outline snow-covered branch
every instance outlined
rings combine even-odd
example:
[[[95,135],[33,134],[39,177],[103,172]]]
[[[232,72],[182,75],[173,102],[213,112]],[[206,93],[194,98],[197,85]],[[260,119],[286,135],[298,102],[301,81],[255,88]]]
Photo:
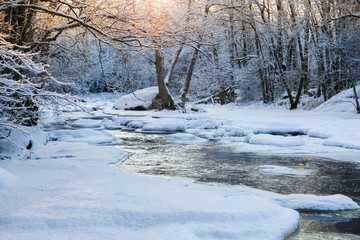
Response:
[[[0,36],[0,128],[16,128],[17,124],[30,125],[36,125],[39,118],[40,107],[45,106],[60,102],[67,99],[67,97],[58,93],[46,90],[46,88],[57,89],[62,85],[50,75],[43,64],[32,59],[37,54],[24,53],[19,50],[14,50],[15,46],[4,40],[5,36]]]

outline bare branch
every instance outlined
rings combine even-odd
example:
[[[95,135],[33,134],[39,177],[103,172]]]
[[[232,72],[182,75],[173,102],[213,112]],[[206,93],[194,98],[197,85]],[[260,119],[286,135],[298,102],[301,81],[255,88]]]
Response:
[[[27,8],[44,12],[71,20],[77,23],[83,27],[93,32],[109,39],[116,42],[123,43],[130,46],[143,46],[138,39],[129,39],[123,40],[120,38],[118,38],[111,36],[100,29],[87,23],[83,20],[61,12],[52,10],[38,5],[32,4],[18,4],[11,2],[6,2],[1,4],[0,5],[0,11],[4,11],[10,8]],[[130,42],[134,42],[138,43],[134,45],[130,44]]]

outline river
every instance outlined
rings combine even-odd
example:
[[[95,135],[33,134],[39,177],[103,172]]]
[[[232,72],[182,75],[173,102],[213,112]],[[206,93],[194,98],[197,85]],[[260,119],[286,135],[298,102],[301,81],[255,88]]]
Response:
[[[304,156],[294,156],[288,155],[284,156],[268,155],[246,152],[240,152],[216,142],[210,142],[206,144],[199,144],[189,145],[169,143],[166,139],[166,135],[158,134],[143,134],[118,130],[110,132],[126,142],[118,147],[132,154],[126,159],[116,164],[121,169],[138,174],[176,176],[191,178],[201,182],[213,182],[236,185],[244,185],[256,188],[284,194],[299,193],[323,195],[332,194],[343,194],[350,197],[360,205],[360,164],[336,161],[329,159]],[[292,240],[325,239],[323,240],[360,239],[360,210],[351,211],[301,212],[300,228],[286,239]],[[292,170],[287,172],[270,171],[276,169]]]

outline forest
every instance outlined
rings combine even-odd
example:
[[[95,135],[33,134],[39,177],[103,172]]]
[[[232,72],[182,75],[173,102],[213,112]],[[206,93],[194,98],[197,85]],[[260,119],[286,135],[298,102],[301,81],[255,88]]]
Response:
[[[7,0],[0,3],[0,117],[3,125],[12,124],[35,125],[42,106],[59,106],[76,94],[107,92],[129,92],[151,86],[158,86],[159,92],[154,108],[163,109],[183,108],[187,102],[202,101],[216,101],[220,103],[260,101],[266,104],[282,99],[289,109],[305,108],[310,110],[345,89],[355,88],[360,79],[360,0],[138,0]],[[355,106],[360,113],[359,104],[356,100]]]
[[[0,0],[0,239],[13,240],[105,240],[269,240],[360,239],[360,0]]]

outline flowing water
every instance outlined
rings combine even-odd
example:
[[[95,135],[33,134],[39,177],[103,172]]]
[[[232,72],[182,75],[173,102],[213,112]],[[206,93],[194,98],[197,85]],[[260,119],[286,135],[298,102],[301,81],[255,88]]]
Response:
[[[311,157],[278,156],[270,155],[260,155],[255,153],[237,152],[230,148],[212,141],[208,144],[190,145],[172,144],[166,141],[166,135],[156,134],[143,134],[120,131],[112,131],[113,134],[124,140],[125,144],[118,147],[131,153],[131,156],[117,164],[118,167],[132,173],[156,175],[178,176],[191,178],[203,182],[214,182],[238,185],[245,185],[256,188],[285,194],[296,193],[302,193],[322,195],[329,194],[344,194],[360,204],[360,164],[356,163],[333,161],[329,159],[322,159]],[[299,229],[286,239],[292,240],[319,239],[338,239],[360,239],[360,210],[350,211],[308,212],[301,212],[301,219]],[[270,167],[265,165],[274,165],[293,169],[293,171],[283,173],[267,171]]]

